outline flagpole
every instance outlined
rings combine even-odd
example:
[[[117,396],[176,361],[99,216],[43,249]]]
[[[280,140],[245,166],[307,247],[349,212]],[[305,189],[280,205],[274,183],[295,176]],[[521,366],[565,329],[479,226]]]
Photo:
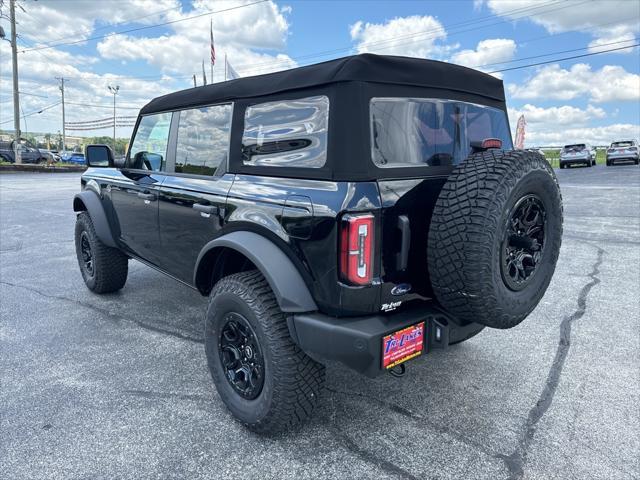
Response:
[[[213,77],[214,59],[212,55],[213,51],[213,39],[212,22],[212,18],[210,18],[210,31],[211,43],[210,47],[212,50],[210,53],[210,69],[211,75],[210,80],[212,84],[213,82]]]

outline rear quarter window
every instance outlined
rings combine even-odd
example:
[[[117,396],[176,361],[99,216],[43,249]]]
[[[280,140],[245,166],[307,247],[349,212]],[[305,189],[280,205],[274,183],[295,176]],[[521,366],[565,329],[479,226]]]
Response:
[[[472,151],[471,144],[490,138],[499,138],[502,142],[502,149],[512,149],[512,143],[506,113],[499,109],[471,103],[449,100],[421,98],[373,98],[370,102],[370,114],[372,158],[375,165],[382,168],[455,165],[463,161]]]
[[[243,164],[249,166],[293,167],[306,168],[319,168],[325,165],[327,154],[327,138],[329,107],[329,99],[325,96],[315,96],[292,100],[284,100],[259,104],[247,107],[242,142]]]

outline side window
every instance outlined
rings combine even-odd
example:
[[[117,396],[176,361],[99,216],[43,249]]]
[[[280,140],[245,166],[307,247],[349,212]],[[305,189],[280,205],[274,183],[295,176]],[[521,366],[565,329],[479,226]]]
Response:
[[[166,164],[166,154],[172,114],[170,111],[165,113],[143,116],[139,124],[134,139],[131,146],[127,166],[128,168],[155,171],[164,171]]]
[[[205,175],[213,175],[221,164],[227,161],[228,154],[232,108],[231,104],[226,104],[186,110],[180,112],[177,140],[175,172]]]
[[[325,165],[327,153],[327,138],[329,107],[329,99],[325,96],[316,96],[293,100],[285,100],[260,104],[248,107],[246,111],[243,138],[243,165],[262,166],[319,168]]]

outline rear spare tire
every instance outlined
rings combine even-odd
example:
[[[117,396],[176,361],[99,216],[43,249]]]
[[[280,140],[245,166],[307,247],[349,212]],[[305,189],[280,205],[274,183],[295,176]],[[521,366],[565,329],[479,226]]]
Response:
[[[553,169],[538,152],[490,150],[472,155],[455,168],[440,192],[433,212],[428,238],[428,268],[435,296],[446,310],[463,322],[476,322],[493,328],[510,328],[520,323],[536,306],[548,287],[556,265],[562,238],[562,202],[559,188]]]

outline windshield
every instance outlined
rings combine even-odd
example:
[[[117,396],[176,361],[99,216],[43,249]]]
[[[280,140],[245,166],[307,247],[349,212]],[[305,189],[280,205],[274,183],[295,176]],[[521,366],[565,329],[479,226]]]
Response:
[[[503,149],[513,149],[506,113],[501,110],[476,104],[447,100],[411,98],[373,98],[370,103],[372,149],[372,157],[375,164],[380,167],[431,166],[454,165],[463,161],[472,151],[471,144],[490,138],[501,139]]]
[[[613,142],[611,145],[611,147],[629,147],[633,146],[633,142],[629,141],[622,141],[618,142]]]

